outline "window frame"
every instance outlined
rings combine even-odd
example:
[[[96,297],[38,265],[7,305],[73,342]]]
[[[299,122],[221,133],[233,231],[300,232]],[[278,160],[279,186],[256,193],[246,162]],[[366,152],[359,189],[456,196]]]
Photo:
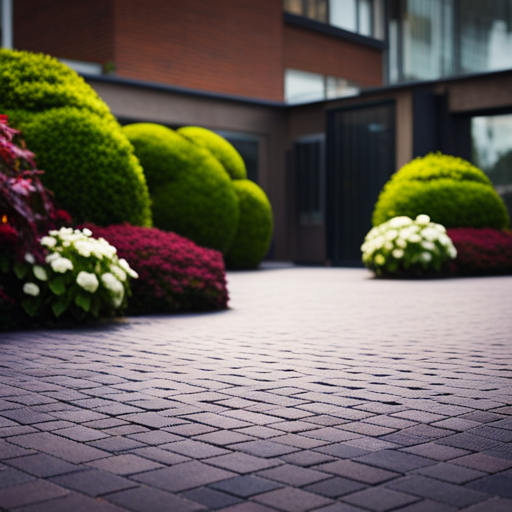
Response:
[[[0,29],[1,35],[0,46],[1,48],[12,49],[13,47],[13,4],[12,0],[0,0],[0,5],[1,13],[0,22],[1,24]]]

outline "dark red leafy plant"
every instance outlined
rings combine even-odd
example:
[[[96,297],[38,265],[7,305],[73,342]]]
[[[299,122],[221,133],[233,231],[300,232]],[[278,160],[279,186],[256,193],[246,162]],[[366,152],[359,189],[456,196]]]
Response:
[[[201,311],[226,309],[228,300],[224,262],[220,252],[200,247],[191,241],[178,235],[153,228],[136,227],[125,224],[102,227],[87,225],[96,238],[103,237],[116,248],[118,256],[127,260],[131,267],[139,274],[139,278],[131,281],[132,293],[128,309],[128,314],[164,313],[182,311]]]
[[[457,250],[457,258],[450,263],[450,270],[453,275],[464,276],[507,275],[512,274],[512,232],[488,228],[454,228],[447,231],[448,235],[452,240]]]
[[[9,225],[18,233],[18,241],[16,245],[16,255],[20,260],[27,251],[37,258],[42,256],[41,246],[37,243],[39,237],[46,227],[48,221],[56,216],[51,198],[51,194],[42,184],[40,178],[42,171],[36,169],[34,154],[27,149],[19,131],[9,127],[7,115],[0,115],[0,223]]]

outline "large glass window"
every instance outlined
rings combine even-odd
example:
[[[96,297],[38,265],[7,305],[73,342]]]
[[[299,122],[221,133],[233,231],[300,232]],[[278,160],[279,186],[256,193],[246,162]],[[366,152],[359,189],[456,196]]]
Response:
[[[512,115],[485,116],[473,117],[471,125],[472,137],[473,162],[487,174],[505,203],[512,218]]]
[[[215,132],[230,142],[240,154],[246,166],[247,174],[248,179],[252,180],[253,182],[258,183],[259,173],[259,157],[260,139],[258,136],[246,134],[238,132],[226,131],[221,131],[219,130]]]
[[[325,23],[328,23],[339,28],[366,36],[383,39],[383,0],[284,0],[284,11]]]
[[[294,153],[296,173],[296,196],[298,217],[301,224],[317,224],[323,222],[324,201],[325,159],[325,138],[324,134],[316,134],[301,138],[295,144],[295,149]]]
[[[512,0],[390,0],[389,39],[390,46],[389,59],[389,78],[391,82],[435,79],[447,76],[504,69],[512,67]]]
[[[0,47],[9,48],[13,48],[12,31],[12,0],[0,0]]]
[[[297,104],[324,100],[355,95],[359,92],[359,87],[357,83],[342,78],[329,76],[297,70],[287,69],[285,72],[285,102],[292,104]]]

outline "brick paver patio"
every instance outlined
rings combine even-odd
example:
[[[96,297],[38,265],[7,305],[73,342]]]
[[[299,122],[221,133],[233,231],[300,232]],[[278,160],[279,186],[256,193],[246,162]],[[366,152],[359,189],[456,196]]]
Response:
[[[230,512],[355,512],[360,511],[447,512],[462,509],[471,512],[512,512],[512,278],[415,281],[375,281],[364,270],[291,268],[229,275],[232,310],[216,314],[134,318],[114,325],[76,331],[35,331],[0,335],[0,509],[19,512],[188,512],[207,510]]]

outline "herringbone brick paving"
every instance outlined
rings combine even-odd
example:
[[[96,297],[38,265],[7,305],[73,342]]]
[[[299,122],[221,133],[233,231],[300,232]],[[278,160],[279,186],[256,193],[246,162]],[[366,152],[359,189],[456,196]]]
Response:
[[[313,511],[332,512],[390,511],[415,512],[511,512],[512,506],[512,277],[417,281],[377,281],[364,270],[290,268],[229,275],[232,310],[214,314],[135,318],[119,323],[88,329],[20,332],[0,335],[0,510],[23,512],[152,512],[217,510],[225,512]]]

